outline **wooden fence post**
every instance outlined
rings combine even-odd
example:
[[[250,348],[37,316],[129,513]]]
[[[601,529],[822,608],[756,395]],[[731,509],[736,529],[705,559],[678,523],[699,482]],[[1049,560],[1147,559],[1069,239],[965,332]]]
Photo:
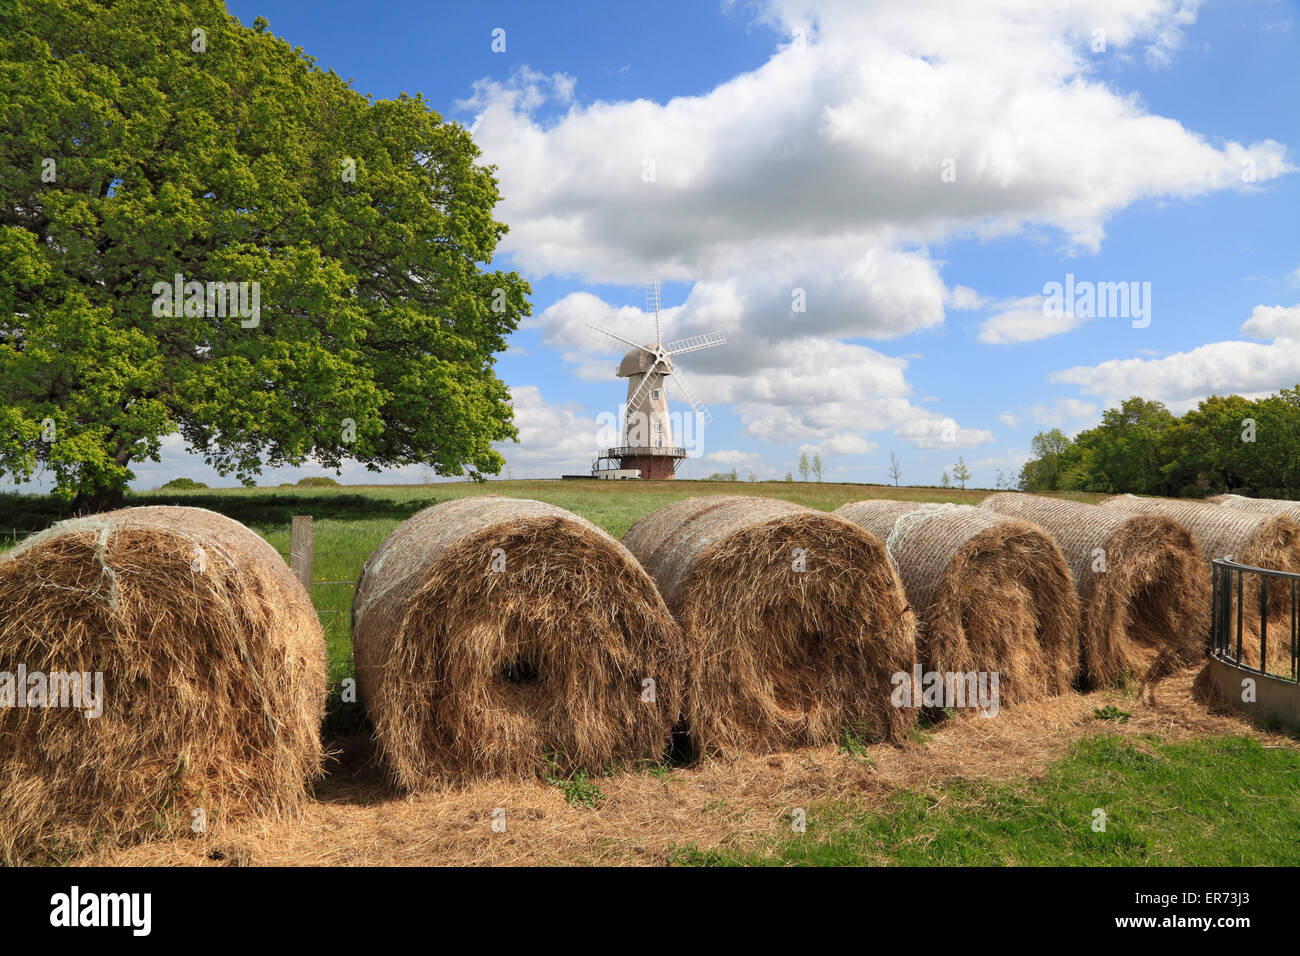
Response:
[[[290,568],[310,594],[311,589],[314,557],[314,529],[312,516],[292,516],[290,551]]]

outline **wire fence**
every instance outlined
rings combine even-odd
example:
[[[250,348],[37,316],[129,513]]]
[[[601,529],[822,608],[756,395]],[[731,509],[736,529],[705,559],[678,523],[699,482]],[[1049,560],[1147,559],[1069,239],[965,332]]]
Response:
[[[318,540],[316,525],[312,516],[294,516],[285,542],[285,530],[279,528],[266,536],[285,559],[293,572],[308,590],[321,621],[327,639],[350,637],[352,600],[361,568],[383,537],[383,533],[373,529],[328,527]],[[318,547],[318,543],[327,543],[327,547]]]

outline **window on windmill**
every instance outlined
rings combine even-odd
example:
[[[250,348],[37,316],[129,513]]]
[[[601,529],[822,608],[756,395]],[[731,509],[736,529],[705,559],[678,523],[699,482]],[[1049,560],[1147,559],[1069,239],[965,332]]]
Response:
[[[652,401],[659,401],[661,396],[661,389],[652,389]]]

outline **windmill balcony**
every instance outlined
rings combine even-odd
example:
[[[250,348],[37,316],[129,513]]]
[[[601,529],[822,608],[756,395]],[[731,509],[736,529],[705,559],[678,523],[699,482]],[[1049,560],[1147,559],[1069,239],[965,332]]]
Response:
[[[679,446],[665,446],[661,447],[647,446],[620,446],[608,449],[605,457],[616,458],[646,456],[660,456],[682,458],[687,456],[686,448]]]

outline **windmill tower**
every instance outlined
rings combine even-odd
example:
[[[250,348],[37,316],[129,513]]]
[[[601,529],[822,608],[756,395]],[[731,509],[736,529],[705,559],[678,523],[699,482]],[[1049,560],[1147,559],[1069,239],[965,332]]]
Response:
[[[623,443],[598,457],[593,472],[601,472],[600,463],[607,459],[616,470],[637,469],[644,479],[672,479],[679,462],[687,457],[685,448],[677,445],[668,408],[665,380],[671,377],[702,424],[709,424],[711,415],[673,365],[671,357],[725,343],[727,338],[720,332],[712,332],[663,345],[659,309],[659,284],[656,278],[648,283],[646,293],[647,312],[653,311],[655,322],[655,339],[651,345],[640,345],[611,331],[593,325],[589,327],[633,347],[618,365],[617,376],[628,379],[627,398],[621,432]]]

